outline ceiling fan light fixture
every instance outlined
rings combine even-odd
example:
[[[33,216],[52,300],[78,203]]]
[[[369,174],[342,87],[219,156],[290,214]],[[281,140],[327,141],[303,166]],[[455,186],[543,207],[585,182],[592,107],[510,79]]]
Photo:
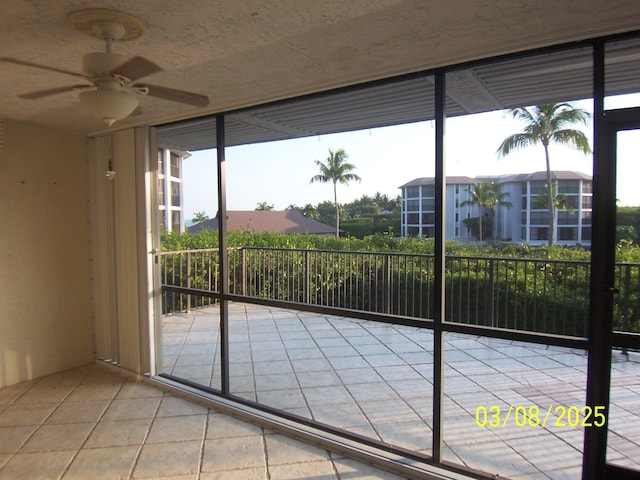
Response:
[[[110,127],[114,122],[127,117],[135,110],[139,102],[138,98],[134,95],[118,91],[97,89],[99,90],[89,90],[81,92],[79,95],[80,100],[85,104],[89,111],[100,118]]]

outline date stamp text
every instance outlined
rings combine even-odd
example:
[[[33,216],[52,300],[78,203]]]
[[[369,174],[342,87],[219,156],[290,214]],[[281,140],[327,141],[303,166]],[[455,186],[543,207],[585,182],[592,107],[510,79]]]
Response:
[[[535,405],[527,406],[518,406],[510,405],[508,409],[496,405],[490,406],[481,405],[476,408],[475,415],[476,424],[480,427],[499,428],[504,428],[511,424],[520,427],[603,427],[606,423],[605,406],[575,406],[551,405],[544,410]]]

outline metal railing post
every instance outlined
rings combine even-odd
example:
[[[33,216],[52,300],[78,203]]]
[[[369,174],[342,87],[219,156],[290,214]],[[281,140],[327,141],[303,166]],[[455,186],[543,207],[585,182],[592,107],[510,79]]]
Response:
[[[390,265],[391,263],[389,255],[385,255],[383,265],[383,288],[384,300],[383,311],[386,313],[391,313],[391,270]]]
[[[304,250],[303,255],[304,268],[303,269],[303,303],[310,303],[311,292],[310,291],[311,287],[310,276],[310,250]]]
[[[495,279],[494,270],[494,260],[490,258],[488,263],[489,269],[489,299],[490,303],[489,306],[490,310],[489,313],[491,325],[493,327],[495,327],[495,288],[494,283]]]
[[[247,295],[247,271],[246,252],[245,248],[241,246],[240,250],[241,254],[241,291],[242,295]]]
[[[187,283],[186,287],[191,289],[191,252],[187,250]],[[191,308],[191,295],[187,293],[187,298],[186,313],[190,312]]]

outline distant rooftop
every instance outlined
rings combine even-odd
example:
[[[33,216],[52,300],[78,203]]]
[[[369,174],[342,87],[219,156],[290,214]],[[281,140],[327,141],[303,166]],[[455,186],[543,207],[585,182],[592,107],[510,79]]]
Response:
[[[306,217],[300,212],[296,211],[227,211],[227,231],[241,230],[258,233],[264,232],[277,233],[305,233],[322,235],[335,234],[335,227],[330,226]],[[218,226],[217,215],[216,218],[207,220],[194,225],[188,228],[188,233],[196,233],[204,229],[217,230]]]

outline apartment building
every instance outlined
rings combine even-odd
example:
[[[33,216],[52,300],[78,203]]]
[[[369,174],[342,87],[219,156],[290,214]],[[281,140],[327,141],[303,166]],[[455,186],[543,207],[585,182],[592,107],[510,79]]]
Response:
[[[482,216],[489,219],[484,222],[487,227],[483,234],[484,239],[518,243],[544,244],[548,241],[549,227],[549,209],[546,202],[546,172],[481,177],[447,176],[445,205],[446,217],[446,239],[470,242],[478,240],[465,220]],[[592,197],[592,176],[574,171],[552,171],[553,189],[559,202],[556,212],[556,238],[558,244],[573,245],[578,244],[589,245],[591,241]],[[432,176],[415,179],[401,186],[402,207],[401,230],[403,237],[412,236],[434,237],[435,231],[435,180]],[[498,183],[501,192],[506,194],[504,200],[511,205],[499,205],[494,209],[483,208],[480,213],[478,205],[469,203],[472,199],[471,192],[478,183]]]
[[[183,160],[189,157],[190,153],[164,148],[158,148],[158,201],[160,213],[159,218],[160,226],[161,230],[166,231],[183,232],[185,223],[183,208],[183,195],[182,174]]]

